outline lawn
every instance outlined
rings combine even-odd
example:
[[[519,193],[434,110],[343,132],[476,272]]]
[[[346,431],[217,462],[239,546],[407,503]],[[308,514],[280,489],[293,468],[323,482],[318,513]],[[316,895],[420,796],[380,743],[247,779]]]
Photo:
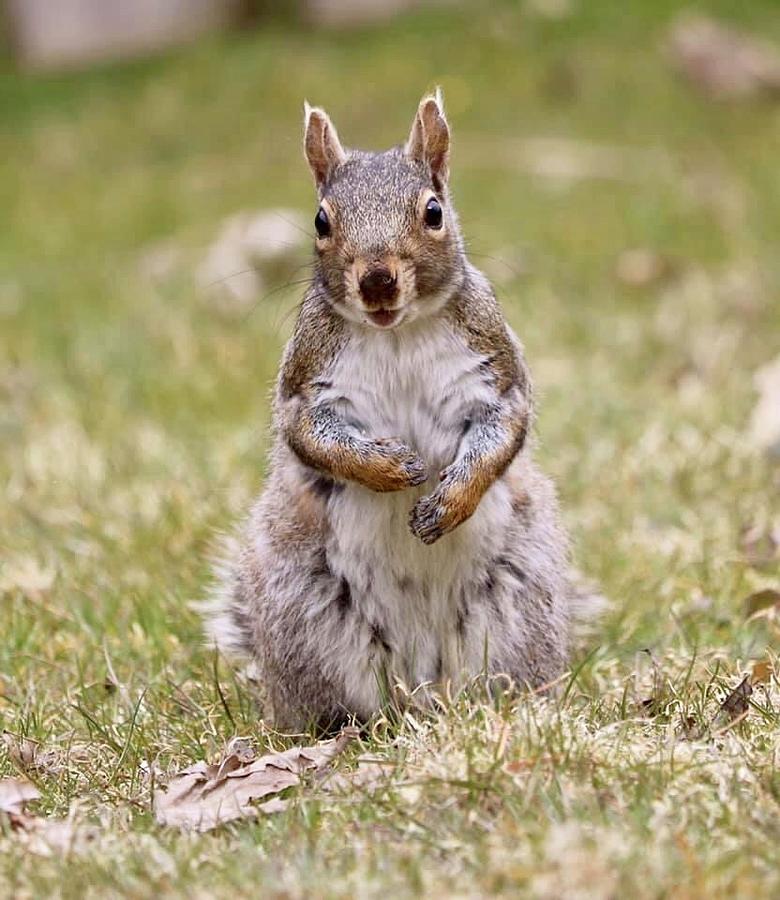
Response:
[[[55,76],[0,72],[0,552],[0,727],[11,733],[0,753],[0,777],[25,772],[41,792],[39,814],[72,817],[76,837],[70,853],[36,854],[23,834],[0,824],[0,893],[4,896],[340,896],[740,897],[780,895],[780,681],[771,671],[780,638],[778,609],[747,615],[745,599],[764,588],[780,588],[780,568],[768,534],[779,525],[780,469],[749,440],[755,371],[780,351],[780,106],[769,101],[713,102],[679,77],[668,62],[663,39],[680,6],[671,0],[625,4],[580,0],[560,19],[535,12],[543,3],[470,8],[443,3],[374,29],[333,36],[285,24],[216,39],[153,60]],[[199,759],[215,760],[232,735],[246,736],[263,752],[292,744],[263,726],[245,680],[204,645],[194,603],[205,594],[213,536],[237,520],[263,482],[270,390],[299,295],[305,247],[240,315],[204,298],[192,275],[225,217],[243,209],[286,207],[314,215],[313,189],[299,149],[303,97],[328,107],[346,144],[381,148],[404,138],[420,94],[440,82],[453,128],[453,187],[474,262],[491,274],[512,325],[524,340],[539,394],[539,459],[557,481],[579,568],[598,583],[611,604],[600,626],[584,640],[558,699],[487,700],[455,698],[434,715],[378,722],[336,762],[341,773],[366,754],[385,763],[382,784],[329,790],[312,780],[292,790],[286,810],[202,835],[161,828],[151,812],[151,795],[167,775]],[[699,5],[780,44],[780,19],[775,0]],[[756,668],[750,707],[734,720],[718,711],[723,699]],[[39,741],[36,760],[18,759],[21,738]]]

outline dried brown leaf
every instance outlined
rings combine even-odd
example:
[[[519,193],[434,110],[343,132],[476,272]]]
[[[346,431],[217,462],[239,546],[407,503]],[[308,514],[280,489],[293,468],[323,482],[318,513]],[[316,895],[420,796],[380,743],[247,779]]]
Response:
[[[753,692],[750,675],[746,675],[738,685],[726,698],[722,703],[713,721],[713,728],[722,729],[740,717],[746,715],[749,709],[749,699]]]
[[[17,767],[24,770],[35,768],[35,764],[38,754],[39,746],[38,742],[26,737],[18,736],[10,732],[4,730],[1,735],[2,741],[11,762]]]
[[[211,765],[201,762],[187,768],[172,777],[166,790],[156,793],[154,805],[156,818],[159,824],[197,831],[207,831],[233,819],[257,817],[258,811],[274,812],[282,808],[281,803],[266,802],[255,807],[254,802],[278,793],[299,783],[301,774],[324,768],[357,736],[357,729],[345,728],[337,738],[309,747],[296,747],[283,752],[270,754],[245,762],[236,752],[231,752],[218,763]]]
[[[235,755],[242,764],[247,764],[255,760],[257,754],[253,745],[249,738],[238,736],[234,736],[228,743],[226,749],[226,755]]]
[[[25,808],[29,802],[39,799],[41,795],[35,785],[28,781],[11,777],[0,779],[0,817],[6,817],[10,822],[12,828],[24,828],[33,818],[26,813]]]
[[[780,609],[780,591],[772,588],[766,588],[749,595],[744,602],[744,609],[746,617],[750,617],[765,610],[776,609]]]
[[[0,812],[11,814],[21,813],[27,803],[40,798],[40,793],[35,785],[28,781],[11,777],[0,779]]]
[[[772,663],[768,660],[762,660],[755,663],[752,668],[751,675],[751,684],[765,684],[770,682],[774,671]]]
[[[26,808],[27,804],[40,798],[40,793],[34,784],[28,781],[11,777],[0,779],[0,818],[4,817],[10,822],[11,828],[17,832],[17,838],[28,852],[44,856],[66,855],[72,852],[80,852],[98,833],[97,829],[77,822],[73,813],[64,819],[40,817],[27,812]]]
[[[18,735],[8,731],[3,731],[0,737],[10,760],[18,769],[24,772],[52,775],[59,774],[67,769],[69,760],[85,761],[95,754],[85,744],[72,744],[68,746],[67,751],[60,748],[42,748],[39,742],[31,738]]]

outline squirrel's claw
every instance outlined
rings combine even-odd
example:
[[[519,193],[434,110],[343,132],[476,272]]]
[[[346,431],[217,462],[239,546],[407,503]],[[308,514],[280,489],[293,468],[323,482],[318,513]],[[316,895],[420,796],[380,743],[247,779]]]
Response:
[[[455,466],[449,466],[440,473],[441,484],[431,493],[419,499],[410,513],[409,526],[413,534],[426,544],[431,544],[456,528],[474,512],[479,499],[468,488],[468,482],[462,479],[459,469]]]
[[[428,477],[428,473],[427,468],[424,462],[419,456],[410,460],[403,465],[408,474],[410,486],[417,486],[425,482]]]
[[[411,532],[424,543],[428,545],[432,544],[455,527],[458,523],[454,521],[448,508],[442,491],[439,489],[419,499],[411,511],[409,518],[409,525]]]
[[[389,463],[389,471],[380,490],[394,491],[419,485],[427,480],[428,472],[424,460],[411,448],[399,441],[393,439],[381,438],[374,441],[381,457]]]

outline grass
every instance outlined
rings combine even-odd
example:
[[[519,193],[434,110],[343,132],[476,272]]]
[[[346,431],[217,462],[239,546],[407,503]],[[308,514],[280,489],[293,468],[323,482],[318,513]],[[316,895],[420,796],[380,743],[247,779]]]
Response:
[[[338,38],[284,26],[203,43],[160,59],[58,77],[0,73],[0,363],[0,726],[51,751],[48,765],[30,774],[44,794],[39,809],[97,827],[91,844],[65,857],[31,855],[15,833],[0,832],[0,891],[7,896],[405,896],[696,897],[771,896],[780,892],[779,689],[777,678],[756,687],[747,717],[729,728],[708,730],[720,702],[754,663],[774,658],[780,632],[772,614],[746,618],[742,601],[751,591],[778,585],[778,563],[751,564],[740,539],[746,526],[766,530],[778,519],[778,471],[746,438],[755,370],[778,352],[780,192],[776,161],[780,124],[776,105],[711,103],[674,76],[661,43],[677,2],[614,4],[596,0],[555,21],[506,2],[478,15],[447,5]],[[313,213],[312,191],[299,150],[302,97],[327,106],[347,143],[379,147],[402,139],[421,91],[441,82],[454,126],[454,189],[475,261],[490,271],[511,321],[525,341],[540,393],[539,456],[558,483],[581,569],[600,582],[613,604],[596,636],[583,648],[564,697],[515,704],[455,700],[432,718],[407,718],[394,730],[379,722],[360,748],[392,764],[382,789],[333,795],[309,785],[282,814],[199,837],[161,830],[150,815],[151,771],[166,772],[217,753],[235,733],[253,737],[261,749],[287,743],[264,728],[239,677],[203,647],[193,602],[204,593],[210,536],[236,519],[262,484],[270,387],[300,287],[261,298],[249,315],[227,317],[198,297],[191,274],[222,218],[240,209],[282,205]],[[569,180],[533,174],[526,159],[537,138],[556,138],[576,166],[593,143],[618,170]],[[671,274],[636,289],[614,277],[618,254],[638,245],[671,259]],[[704,3],[713,12],[780,42],[780,25],[773,0],[742,3]],[[150,278],[145,260],[162,246],[176,250],[163,276]],[[15,770],[0,754],[0,776]]]

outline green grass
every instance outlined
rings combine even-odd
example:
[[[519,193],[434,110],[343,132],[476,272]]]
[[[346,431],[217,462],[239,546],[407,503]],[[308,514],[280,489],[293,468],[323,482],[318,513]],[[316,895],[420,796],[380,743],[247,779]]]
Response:
[[[59,76],[0,75],[0,504],[0,727],[38,740],[55,762],[31,775],[43,793],[40,810],[97,826],[97,837],[80,853],[44,858],[28,853],[18,835],[0,831],[0,892],[7,896],[333,896],[376,895],[600,897],[772,896],[780,892],[779,682],[757,687],[747,719],[710,739],[683,740],[682,722],[705,726],[745,671],[777,649],[780,630],[771,615],[745,620],[743,598],[760,587],[778,585],[778,565],[750,566],[739,541],[745,526],[767,528],[778,515],[778,470],[751,447],[744,429],[755,399],[751,374],[779,351],[779,109],[758,100],[735,105],[707,101],[676,77],[663,54],[663,37],[677,2],[617,4],[576,2],[572,16],[551,22],[506,2],[477,17],[447,4],[376,29],[336,37],[283,26],[202,44],[153,61]],[[494,276],[509,318],[525,342],[540,394],[539,457],[558,482],[581,569],[599,581],[613,604],[563,699],[504,705],[458,700],[435,717],[408,719],[393,731],[379,724],[362,749],[396,764],[389,782],[374,794],[302,788],[286,813],[198,837],[160,830],[150,814],[150,766],[165,772],[217,753],[233,733],[254,736],[260,748],[284,744],[259,722],[244,684],[204,648],[192,602],[204,594],[210,537],[236,520],[263,482],[269,391],[300,287],[264,297],[249,316],[224,317],[197,297],[191,273],[223,217],[241,209],[284,205],[314,213],[313,191],[299,151],[302,97],[329,108],[346,143],[375,147],[402,140],[421,92],[441,82],[454,128],[454,190],[474,259]],[[535,175],[521,159],[536,138],[557,138],[577,163],[587,142],[615,149],[626,176],[564,180]],[[674,260],[671,277],[636,290],[615,279],[615,259],[630,246],[649,247]],[[780,42],[780,21],[773,1],[721,2],[700,5]],[[165,240],[180,250],[164,279],[149,279],[140,261]],[[0,776],[15,770],[0,754]]]

